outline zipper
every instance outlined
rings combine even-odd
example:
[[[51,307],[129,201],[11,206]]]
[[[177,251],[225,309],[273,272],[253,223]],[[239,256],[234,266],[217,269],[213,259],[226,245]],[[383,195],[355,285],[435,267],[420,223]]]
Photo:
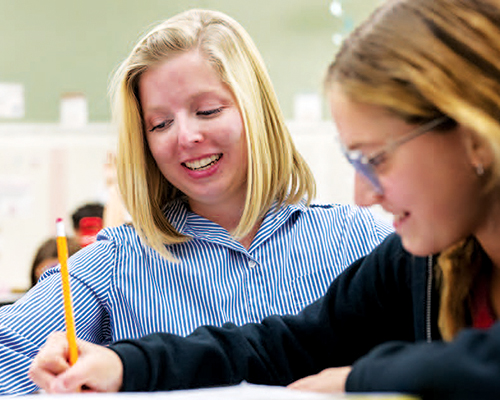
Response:
[[[433,257],[431,254],[428,258],[427,269],[427,276],[426,309],[426,340],[429,344],[432,340],[431,323],[431,298],[432,292],[433,270]]]

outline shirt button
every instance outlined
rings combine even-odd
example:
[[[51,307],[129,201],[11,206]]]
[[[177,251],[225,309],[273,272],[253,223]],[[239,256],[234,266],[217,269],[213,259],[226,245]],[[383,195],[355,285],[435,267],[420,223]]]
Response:
[[[252,269],[256,267],[256,263],[252,260],[250,260],[248,264],[251,269],[252,267]]]

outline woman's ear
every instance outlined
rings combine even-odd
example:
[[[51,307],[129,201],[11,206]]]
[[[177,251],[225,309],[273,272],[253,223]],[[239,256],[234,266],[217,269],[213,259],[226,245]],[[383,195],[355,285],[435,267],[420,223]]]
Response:
[[[472,166],[476,171],[478,175],[482,175],[493,163],[494,157],[493,152],[488,141],[482,136],[475,131],[469,128],[461,126],[459,129],[463,130],[466,149]]]

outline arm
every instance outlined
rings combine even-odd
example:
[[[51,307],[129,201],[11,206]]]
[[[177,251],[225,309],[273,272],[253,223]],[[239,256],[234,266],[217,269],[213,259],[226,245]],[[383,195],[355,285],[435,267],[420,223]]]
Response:
[[[388,253],[392,258],[400,247],[397,241],[394,249],[394,236],[382,249],[357,262],[336,279],[325,296],[296,316],[274,316],[267,318],[260,324],[249,324],[242,327],[227,325],[221,328],[211,327],[201,327],[186,338],[164,333],[156,333],[137,340],[121,341],[109,346],[120,358],[123,364],[123,385],[120,390],[130,391],[167,390],[239,383],[243,380],[253,383],[277,385],[285,385],[302,377],[317,373],[325,368],[349,365],[376,345],[390,338],[396,337],[403,340],[411,340],[414,336],[411,313],[408,309],[411,298],[407,285],[408,280],[399,267],[381,268]],[[90,382],[98,388],[103,384],[95,381],[95,367],[82,361],[76,382]],[[60,376],[71,376],[79,362]],[[57,370],[48,370],[49,374],[57,375]],[[65,358],[65,353],[47,358],[60,357]],[[66,385],[72,391],[78,387]],[[399,298],[395,302],[393,295]]]
[[[0,308],[0,394],[23,394],[32,392],[38,388],[27,378],[27,371],[32,360],[51,332],[65,329],[64,310],[62,305],[61,280],[59,269],[55,268],[45,273],[41,281],[22,298],[12,305]],[[94,282],[88,279],[89,272],[85,261],[90,255],[90,249],[85,252],[79,252],[70,259],[69,263],[72,294],[77,336],[98,343],[106,339],[102,335],[102,326],[107,320],[107,315],[102,297],[105,290],[100,291],[93,287]],[[99,284],[106,279],[106,274],[101,271]]]
[[[500,392],[500,322],[487,331],[471,329],[464,330],[451,342],[438,342],[413,344],[397,342],[388,343],[377,347],[371,352],[353,365],[352,371],[348,377],[346,387],[347,391],[394,391],[418,394],[423,398],[450,399],[497,399]]]
[[[120,357],[124,365],[124,390],[164,390],[239,383],[243,380],[253,383],[283,385],[308,375],[315,374],[328,367],[349,365],[376,345],[390,339],[414,340],[412,306],[407,276],[400,270],[408,264],[386,267],[386,258],[399,257],[400,251],[399,241],[394,247],[394,236],[382,249],[353,265],[334,281],[326,296],[310,306],[297,316],[273,317],[266,318],[261,324],[249,324],[242,327],[227,325],[222,328],[206,327],[199,328],[186,339],[167,334],[150,335],[139,340],[123,341],[110,346]]]

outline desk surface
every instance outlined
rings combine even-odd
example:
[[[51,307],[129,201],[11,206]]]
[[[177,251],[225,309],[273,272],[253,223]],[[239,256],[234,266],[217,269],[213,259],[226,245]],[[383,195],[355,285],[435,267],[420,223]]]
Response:
[[[147,396],[149,400],[250,400],[418,400],[418,398],[413,396],[397,394],[324,394],[293,390],[282,387],[257,385],[244,383],[234,386],[215,388],[164,392],[104,394],[65,395],[57,395],[57,400],[76,400],[76,397],[86,396],[86,400],[111,400],[121,398],[118,400],[136,400],[143,399]],[[38,394],[36,400],[45,400],[44,397],[54,400],[54,396],[46,394]]]

